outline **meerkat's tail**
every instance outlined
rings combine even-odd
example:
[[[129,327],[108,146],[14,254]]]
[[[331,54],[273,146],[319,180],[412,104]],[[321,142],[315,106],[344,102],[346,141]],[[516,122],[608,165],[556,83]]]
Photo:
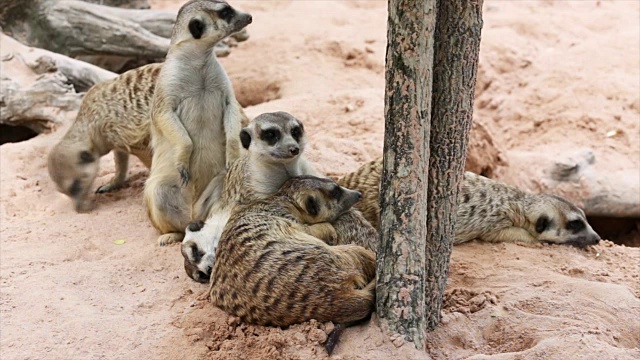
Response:
[[[338,322],[328,336],[325,345],[325,349],[328,355],[331,355],[339,341],[343,330],[349,327],[362,324],[370,320],[375,300],[375,288],[376,282],[374,278],[364,289],[357,290],[360,293],[355,296],[364,296],[367,300],[371,301],[369,308],[364,316],[354,320],[342,322]],[[356,315],[358,308],[354,306],[352,315]],[[360,302],[357,299],[356,302]]]

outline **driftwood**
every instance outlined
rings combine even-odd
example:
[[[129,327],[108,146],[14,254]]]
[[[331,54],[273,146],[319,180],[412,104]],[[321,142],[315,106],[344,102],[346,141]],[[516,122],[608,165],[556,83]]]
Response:
[[[0,124],[26,127],[37,133],[49,132],[55,128],[60,122],[59,112],[77,110],[81,103],[82,95],[75,92],[72,86],[67,83],[67,78],[59,72],[44,74],[30,87],[23,89],[18,82],[8,77],[3,76],[0,81],[1,85],[0,100]]]
[[[0,24],[5,32],[24,44],[44,49],[75,58],[82,57],[87,61],[99,63],[100,57],[115,57],[120,65],[108,67],[119,72],[127,70],[124,64],[135,62],[129,68],[149,63],[162,61],[167,53],[176,13],[171,11],[131,9],[106,6],[78,0],[3,0],[0,10]],[[232,35],[233,40],[226,39],[215,48],[216,56],[225,56],[229,54],[230,48],[235,42],[247,40],[247,31]],[[113,0],[108,3],[131,3],[131,1],[119,1]]]

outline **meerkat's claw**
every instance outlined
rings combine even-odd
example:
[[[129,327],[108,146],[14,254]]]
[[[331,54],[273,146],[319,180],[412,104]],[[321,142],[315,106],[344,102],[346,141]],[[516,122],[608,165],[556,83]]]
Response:
[[[169,245],[169,244],[182,242],[183,238],[184,238],[184,234],[180,233],[168,233],[161,235],[158,239],[158,244],[161,246]]]
[[[182,185],[185,186],[189,183],[190,178],[189,171],[184,167],[182,166],[178,168],[178,169],[180,176]]]
[[[122,186],[122,184],[115,184],[110,182],[110,183],[101,186],[94,192],[97,194],[101,194],[111,192],[120,189]]]

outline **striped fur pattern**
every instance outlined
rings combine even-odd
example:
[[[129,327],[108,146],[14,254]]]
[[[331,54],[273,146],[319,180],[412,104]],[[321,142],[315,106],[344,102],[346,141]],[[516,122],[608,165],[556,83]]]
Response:
[[[154,93],[155,83],[161,68],[162,64],[150,64],[126,72],[112,79],[97,84],[90,88],[84,97],[76,119],[59,143],[52,148],[48,156],[48,169],[50,177],[56,185],[59,191],[73,198],[76,211],[83,212],[93,209],[93,201],[89,199],[91,187],[99,169],[99,158],[113,150],[116,167],[116,173],[110,182],[98,188],[97,192],[102,193],[112,191],[121,187],[126,178],[130,153],[139,158],[145,166],[151,167],[150,132],[150,122],[149,115],[151,99]]]
[[[341,323],[351,322],[367,317],[373,310],[375,298],[375,253],[355,245],[330,246],[320,239],[326,230],[316,228],[325,226],[351,207],[360,197],[359,193],[338,186],[334,181],[310,176],[303,176],[288,180],[277,193],[263,200],[238,206],[234,209],[222,235],[212,276],[210,292],[212,303],[247,323],[264,325],[285,326],[313,319]]]
[[[599,243],[600,236],[591,228],[582,210],[564,198],[548,194],[531,194],[504,183],[469,172],[465,172],[458,198],[455,245],[476,239],[489,242],[513,242],[567,244],[581,247]],[[356,206],[375,227],[379,228],[379,184],[383,166],[381,158],[364,164],[358,170],[339,179],[338,183],[342,186],[362,192],[364,198]]]

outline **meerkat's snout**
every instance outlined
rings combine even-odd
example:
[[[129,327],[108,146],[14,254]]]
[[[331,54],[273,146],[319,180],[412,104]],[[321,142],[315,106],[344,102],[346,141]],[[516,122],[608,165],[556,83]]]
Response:
[[[343,196],[344,202],[344,206],[347,210],[360,201],[362,197],[362,193],[358,191],[354,190],[346,189],[348,188],[341,187],[342,190],[344,194]]]

